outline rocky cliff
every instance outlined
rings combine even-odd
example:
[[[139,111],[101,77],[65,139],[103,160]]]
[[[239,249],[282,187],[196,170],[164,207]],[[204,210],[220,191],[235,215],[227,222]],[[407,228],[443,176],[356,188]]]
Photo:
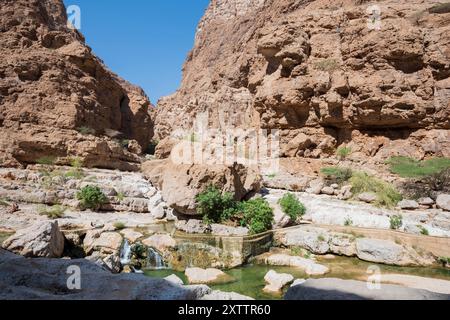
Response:
[[[438,1],[377,1],[374,8],[371,2],[361,0],[212,0],[198,28],[194,46],[185,63],[182,85],[176,93],[159,101],[155,129],[158,138],[163,139],[179,128],[190,128],[194,117],[201,112],[209,111],[209,126],[217,128],[234,127],[280,129],[282,157],[329,158],[343,144],[351,146],[353,159],[365,160],[369,158],[384,161],[388,156],[400,154],[422,158],[428,155],[450,156],[450,5],[438,5]]]
[[[1,0],[0,16],[0,157],[2,164],[7,166],[34,163],[44,157],[55,157],[60,163],[68,162],[70,157],[81,157],[88,166],[125,169],[134,169],[139,161],[138,155],[142,148],[146,148],[153,135],[150,101],[142,90],[128,83],[109,71],[84,42],[84,38],[79,32],[68,27],[65,8],[61,0]]]

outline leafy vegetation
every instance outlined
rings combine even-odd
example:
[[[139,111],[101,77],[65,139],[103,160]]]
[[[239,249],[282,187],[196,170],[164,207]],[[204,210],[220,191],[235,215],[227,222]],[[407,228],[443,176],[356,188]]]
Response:
[[[353,172],[350,168],[342,167],[326,167],[321,169],[321,173],[325,176],[326,179],[336,183],[338,184],[342,184],[348,181],[353,176]]]
[[[77,199],[81,202],[81,206],[85,209],[89,209],[96,210],[100,209],[101,206],[107,202],[107,198],[98,186],[90,186],[90,185],[82,188],[77,194]]]
[[[121,222],[115,222],[113,225],[116,231],[117,230],[122,230],[126,228],[126,227],[125,223]]]
[[[128,148],[130,141],[127,139],[123,139],[118,141],[119,145],[123,148]]]
[[[392,230],[396,230],[400,229],[403,224],[403,219],[402,215],[394,215],[390,217],[390,227]]]
[[[278,202],[283,212],[288,215],[291,219],[295,221],[297,218],[302,216],[306,213],[306,209],[303,203],[301,203],[295,195],[291,193],[286,193]]]
[[[376,205],[383,206],[388,208],[392,208],[396,206],[398,202],[402,200],[401,194],[391,184],[386,182],[382,180],[369,175],[364,172],[354,172],[352,176],[349,181],[352,186],[352,191],[355,195],[367,192],[371,192],[377,195]]]
[[[8,200],[9,199],[4,198],[0,198],[0,206],[7,206],[9,205]]]
[[[66,210],[66,207],[59,205],[54,205],[50,207],[44,206],[39,206],[38,209],[38,213],[41,215],[45,215],[49,218],[51,219],[55,219],[62,218],[63,217]]]
[[[56,157],[52,156],[45,156],[36,160],[36,163],[42,165],[48,166],[52,166],[54,165],[56,161]]]
[[[336,153],[338,157],[342,160],[346,159],[351,153],[352,151],[353,150],[349,147],[344,146],[339,148],[338,148]]]
[[[156,149],[156,148],[158,145],[160,141],[156,139],[152,140],[149,144],[147,148],[146,153],[150,155],[155,155]]]
[[[230,218],[236,210],[237,204],[232,194],[230,193],[222,193],[219,189],[214,186],[209,186],[205,191],[196,196],[197,206],[197,210],[198,214],[202,215],[205,223],[219,223]]]
[[[251,234],[260,233],[268,230],[272,228],[273,215],[273,211],[267,201],[261,198],[251,200],[243,202],[239,202],[235,201],[233,195],[227,192],[223,193],[215,186],[209,186],[205,191],[201,193],[196,197],[197,205],[197,212],[202,215],[205,223],[220,223],[230,221],[237,221],[239,225],[248,227]]]
[[[445,267],[449,265],[450,265],[450,257],[439,257],[438,259],[438,263],[439,262]]]
[[[434,158],[422,161],[419,161],[412,158],[400,156],[390,158],[387,162],[390,167],[391,172],[399,175],[404,178],[418,178],[427,176],[439,173],[446,169],[450,168],[450,158]]]
[[[123,201],[125,198],[125,194],[122,192],[118,192],[116,198],[119,202]]]
[[[95,135],[96,133],[95,129],[94,129],[86,126],[82,126],[78,128],[77,127],[77,131],[83,135]]]
[[[239,203],[239,211],[243,213],[243,218],[241,221],[241,225],[249,228],[251,234],[256,234],[264,232],[271,229],[274,216],[273,211],[269,204],[266,200],[261,198],[257,198],[244,202]]]
[[[428,236],[429,234],[429,232],[426,228],[422,226],[418,226],[419,230],[420,228],[420,233],[423,235]]]
[[[344,222],[344,225],[347,226],[352,226],[353,224],[353,222],[351,218],[349,217],[347,217]]]
[[[70,164],[72,168],[72,169],[67,172],[66,172],[65,176],[66,178],[70,178],[77,179],[77,180],[81,179],[85,176],[82,169],[83,163],[82,159],[77,157],[70,159]]]

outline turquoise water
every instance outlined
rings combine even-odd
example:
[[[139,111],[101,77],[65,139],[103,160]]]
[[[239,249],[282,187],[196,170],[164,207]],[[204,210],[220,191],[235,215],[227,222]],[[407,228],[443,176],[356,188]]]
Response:
[[[290,267],[280,267],[254,264],[224,271],[236,280],[232,282],[223,284],[210,285],[211,288],[228,292],[235,292],[252,297],[259,300],[276,299],[282,298],[282,295],[265,294],[262,290],[265,286],[264,277],[269,270],[274,270],[280,273],[287,273],[291,274],[296,278],[310,278],[301,269]],[[367,272],[368,267],[375,264],[366,262],[353,258],[337,257],[331,260],[318,259],[319,263],[326,265],[330,268],[330,273],[323,276],[310,277],[315,278],[331,277],[345,279],[366,280],[369,275]],[[377,265],[380,269],[382,273],[389,273],[406,274],[441,279],[446,280],[450,280],[450,269],[439,267],[401,267],[381,265]],[[144,272],[148,276],[162,278],[172,274],[176,274],[187,284],[187,280],[183,272],[178,272],[170,270],[148,270]]]

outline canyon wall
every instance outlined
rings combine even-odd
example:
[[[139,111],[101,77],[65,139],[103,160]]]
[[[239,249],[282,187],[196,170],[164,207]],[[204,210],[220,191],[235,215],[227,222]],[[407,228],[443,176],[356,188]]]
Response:
[[[383,161],[390,156],[400,154],[421,158],[431,155],[450,157],[450,6],[437,6],[438,1],[377,1],[374,8],[371,2],[360,0],[212,0],[198,28],[194,46],[184,66],[182,83],[177,93],[159,100],[155,122],[156,137],[161,141],[180,128],[189,130],[197,114],[209,112],[209,127],[225,129],[229,127],[275,129],[279,130],[281,137],[281,153],[283,157],[326,158],[334,154],[339,145],[345,144],[351,146],[354,159],[376,159]]]
[[[81,33],[67,26],[66,10],[61,0],[0,0],[0,165],[9,166],[18,166],[34,163],[44,157],[55,157],[62,163],[68,163],[71,157],[81,157],[87,166],[124,169],[137,169],[140,161],[138,154],[147,147],[153,135],[152,107],[143,90],[128,83],[111,72],[86,44]]]

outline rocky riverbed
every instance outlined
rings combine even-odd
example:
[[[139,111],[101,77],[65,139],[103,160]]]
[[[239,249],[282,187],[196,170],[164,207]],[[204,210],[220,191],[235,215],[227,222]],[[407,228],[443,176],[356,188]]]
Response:
[[[33,166],[27,169],[0,169],[0,194],[2,201],[0,208],[1,245],[8,250],[39,261],[36,273],[45,272],[45,261],[51,261],[49,268],[60,270],[71,262],[79,262],[89,270],[95,265],[108,274],[131,273],[143,270],[149,275],[159,277],[162,273],[169,277],[173,272],[184,279],[183,290],[167,287],[167,297],[195,299],[220,297],[230,299],[237,296],[200,287],[190,287],[194,283],[206,283],[216,290],[221,290],[255,298],[280,298],[280,294],[269,291],[286,292],[286,285],[292,282],[299,284],[306,278],[338,276],[349,279],[361,280],[361,274],[342,275],[326,260],[326,256],[343,256],[352,261],[357,258],[371,263],[401,266],[413,274],[418,274],[411,266],[428,266],[422,270],[435,270],[438,256],[426,248],[390,239],[379,239],[345,231],[335,232],[331,227],[343,227],[349,218],[353,221],[352,229],[366,227],[387,232],[390,216],[402,212],[405,224],[417,224],[429,229],[431,236],[418,235],[406,227],[396,231],[423,240],[447,237],[446,212],[441,209],[431,209],[420,211],[390,210],[378,208],[366,203],[350,202],[331,196],[302,192],[293,193],[305,204],[306,214],[299,221],[289,221],[277,202],[287,191],[265,188],[255,196],[265,198],[273,208],[275,215],[274,230],[260,235],[249,235],[249,229],[216,224],[206,225],[200,220],[179,215],[165,202],[160,191],[140,173],[95,169],[79,169],[76,179],[72,167]],[[98,211],[84,210],[76,196],[77,191],[87,185],[98,186],[107,197],[107,201]],[[56,205],[65,208],[61,216],[51,218],[45,213]],[[122,296],[99,296],[106,298],[140,298],[142,293],[126,291]],[[24,266],[32,260],[20,260],[8,255],[8,266],[17,263]],[[205,271],[198,272],[190,267],[204,268],[221,280],[209,281]],[[123,275],[113,281],[132,283],[137,275]],[[250,292],[243,290],[247,278],[259,284]],[[33,298],[55,298],[41,287]],[[402,286],[420,283],[418,279],[397,279]],[[13,290],[10,297],[35,291],[33,282],[24,292]],[[78,295],[82,299],[92,297],[98,292],[88,290]],[[266,276],[271,269],[290,276],[282,276],[283,281],[279,282],[277,273]],[[157,299],[166,297],[157,295],[142,295],[144,299]],[[140,286],[167,286],[167,284],[154,282]],[[183,278],[184,270],[190,270],[190,276]],[[265,278],[276,283],[272,285],[263,282]],[[329,224],[330,228],[316,226],[316,224]],[[14,286],[14,282],[8,282],[6,286]],[[444,271],[441,277],[448,277]],[[51,260],[47,258],[65,258]]]

